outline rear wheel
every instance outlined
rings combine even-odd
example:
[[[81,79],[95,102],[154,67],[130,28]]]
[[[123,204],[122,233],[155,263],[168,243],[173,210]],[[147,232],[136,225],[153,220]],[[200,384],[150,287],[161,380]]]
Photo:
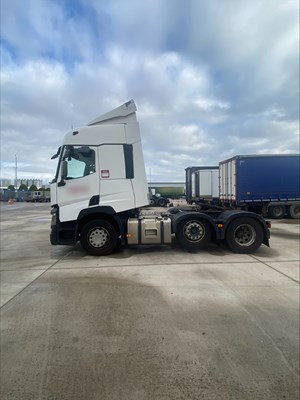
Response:
[[[275,205],[277,206],[273,206],[269,207],[268,213],[270,218],[279,219],[284,217],[285,213],[285,207],[280,205]]]
[[[113,252],[117,244],[118,238],[116,231],[113,225],[109,221],[99,219],[99,220],[92,221],[86,224],[83,228],[80,235],[80,241],[83,248],[91,255],[98,256],[107,255]]]
[[[204,220],[190,219],[186,219],[178,224],[176,235],[179,244],[184,248],[190,250],[199,250],[205,247],[210,243],[212,234],[211,227],[209,223]]]
[[[291,218],[295,219],[299,219],[300,217],[300,204],[296,205],[291,205],[288,210],[288,213]]]
[[[261,246],[263,239],[263,230],[261,226],[257,221],[250,218],[238,218],[230,223],[226,233],[226,241],[229,247],[233,252],[238,253],[251,253],[257,250]]]

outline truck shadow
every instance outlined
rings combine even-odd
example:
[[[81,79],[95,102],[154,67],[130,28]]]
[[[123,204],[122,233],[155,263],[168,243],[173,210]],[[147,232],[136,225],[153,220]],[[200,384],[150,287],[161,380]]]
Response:
[[[120,260],[129,259],[133,257],[146,256],[156,255],[160,256],[169,255],[170,257],[178,255],[184,256],[185,255],[195,255],[208,254],[217,257],[223,257],[227,255],[235,255],[228,247],[225,242],[211,243],[204,249],[195,251],[183,249],[177,242],[174,237],[171,245],[144,245],[122,246],[120,244],[112,254],[102,257],[96,257],[90,256],[84,251],[79,242],[73,247],[67,247],[66,258],[69,260],[79,260],[87,257],[91,257],[95,259],[118,259]],[[266,258],[273,258],[281,254],[276,249],[262,245],[253,255],[254,255]]]
[[[180,254],[178,255],[191,254],[196,254],[200,255],[204,253],[212,255],[221,257],[227,254],[232,254],[232,252],[228,249],[226,245],[222,243],[218,244],[211,243],[209,246],[204,249],[200,250],[187,250],[182,248],[174,239],[171,245],[142,245],[119,247],[115,252],[107,257],[118,259],[124,259],[129,258],[136,255],[139,256],[146,255],[148,254],[151,258],[151,253],[162,254],[160,255],[167,254],[173,255]]]
[[[271,233],[271,238],[274,237],[280,237],[286,239],[294,239],[299,241],[300,235],[300,231],[298,232],[288,232],[284,229],[273,227]]]

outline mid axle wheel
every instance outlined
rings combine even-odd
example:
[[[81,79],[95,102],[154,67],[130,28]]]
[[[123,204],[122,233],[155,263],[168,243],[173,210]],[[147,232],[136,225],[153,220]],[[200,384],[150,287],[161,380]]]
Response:
[[[211,228],[208,222],[204,220],[190,219],[185,220],[180,222],[177,228],[176,236],[178,241],[181,246],[189,250],[198,250],[204,248],[210,242],[211,238]]]
[[[269,209],[268,213],[270,218],[279,219],[284,217],[285,213],[285,207],[280,205],[275,205],[277,206],[273,206],[269,207]]]

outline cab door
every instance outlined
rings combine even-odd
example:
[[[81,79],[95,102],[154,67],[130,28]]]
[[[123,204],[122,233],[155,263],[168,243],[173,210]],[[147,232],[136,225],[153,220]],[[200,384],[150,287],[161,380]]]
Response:
[[[92,198],[96,199],[99,194],[99,175],[97,165],[97,148],[92,146],[71,146],[64,146],[60,166],[59,175],[57,181],[57,202],[60,211],[59,213],[61,222],[76,220],[81,210],[88,208],[91,204],[96,205]]]

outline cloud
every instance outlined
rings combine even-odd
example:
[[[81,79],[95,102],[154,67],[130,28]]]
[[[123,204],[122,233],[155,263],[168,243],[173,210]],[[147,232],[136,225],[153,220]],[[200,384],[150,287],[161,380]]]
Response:
[[[219,161],[237,154],[276,153],[294,153],[299,151],[299,3],[292,0],[281,2],[274,0],[241,2],[236,0],[203,2],[194,0],[165,2],[155,0],[101,1],[91,0],[87,2],[76,0],[72,2],[39,0],[17,1],[1,1],[1,131],[2,177],[13,177],[15,170],[11,167],[16,153],[20,161],[19,174],[30,178],[36,174],[48,181],[54,175],[55,163],[48,160],[61,143],[63,135],[73,126],[79,126],[131,98],[136,100],[144,148],[146,168],[152,170],[152,181],[184,181],[184,168],[191,165],[216,165]]]

